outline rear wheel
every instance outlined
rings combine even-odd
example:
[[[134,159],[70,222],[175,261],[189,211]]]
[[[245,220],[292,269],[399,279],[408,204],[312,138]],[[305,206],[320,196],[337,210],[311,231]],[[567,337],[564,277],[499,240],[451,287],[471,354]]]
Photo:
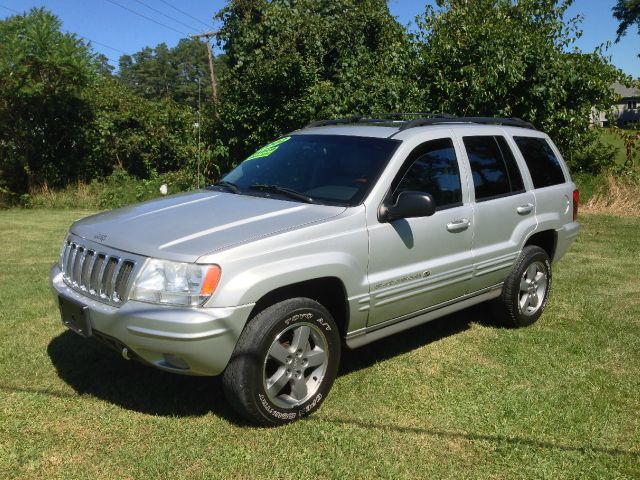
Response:
[[[536,246],[525,246],[513,271],[505,281],[501,297],[494,304],[494,312],[505,325],[513,327],[521,327],[533,324],[542,314],[546,305],[551,286],[552,277],[550,259],[545,250]]]
[[[330,389],[337,373],[340,355],[340,335],[331,314],[320,304],[308,298],[295,298],[280,302],[264,310],[251,319],[240,336],[233,355],[223,375],[223,383],[226,396],[237,411],[253,423],[268,426],[286,423],[311,413],[319,407]]]

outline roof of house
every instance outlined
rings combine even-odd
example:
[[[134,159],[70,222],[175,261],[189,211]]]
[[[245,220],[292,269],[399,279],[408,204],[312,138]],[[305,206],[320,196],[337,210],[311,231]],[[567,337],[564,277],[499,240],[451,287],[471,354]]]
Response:
[[[619,95],[623,98],[634,97],[640,97],[640,89],[633,87],[628,87],[619,83],[618,81],[613,84],[613,89],[615,93]]]

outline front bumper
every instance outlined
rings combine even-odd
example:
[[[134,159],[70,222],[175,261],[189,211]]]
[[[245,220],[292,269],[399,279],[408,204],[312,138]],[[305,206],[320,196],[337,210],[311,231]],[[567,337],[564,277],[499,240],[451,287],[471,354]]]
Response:
[[[89,321],[95,335],[113,345],[121,345],[127,348],[130,353],[144,361],[163,370],[192,375],[216,375],[221,373],[226,366],[235,347],[238,338],[247,321],[254,304],[220,308],[195,308],[155,305],[131,300],[118,307],[107,305],[80,294],[66,285],[63,280],[61,271],[58,265],[54,265],[50,274],[50,281],[55,297],[61,296],[87,306]]]

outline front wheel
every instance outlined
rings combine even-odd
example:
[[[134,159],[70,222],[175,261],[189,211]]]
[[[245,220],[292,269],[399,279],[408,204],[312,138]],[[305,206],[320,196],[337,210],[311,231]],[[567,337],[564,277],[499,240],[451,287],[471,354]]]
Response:
[[[533,324],[542,314],[546,305],[551,287],[552,276],[550,259],[546,251],[537,246],[527,246],[523,249],[514,269],[505,281],[501,297],[494,302],[494,312],[506,326],[521,327]]]
[[[334,320],[329,312],[320,304],[308,298],[294,298],[277,303],[260,312],[250,320],[239,339],[231,359],[223,375],[223,384],[225,393],[232,406],[241,414],[253,423],[266,426],[280,425],[310,414],[318,408],[330,390],[338,370],[340,355],[340,336]]]

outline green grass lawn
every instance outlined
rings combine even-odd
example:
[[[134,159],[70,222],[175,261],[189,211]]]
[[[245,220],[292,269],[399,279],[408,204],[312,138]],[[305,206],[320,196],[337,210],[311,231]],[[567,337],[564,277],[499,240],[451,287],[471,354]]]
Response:
[[[600,138],[603,143],[614,147],[617,149],[614,161],[618,165],[622,165],[627,161],[626,155],[626,151],[624,143],[622,139],[613,133],[609,129],[603,128],[599,130],[600,132]]]
[[[345,354],[340,375],[322,408],[309,419],[277,429],[261,429],[245,426],[224,401],[218,379],[175,376],[132,363],[92,341],[87,341],[63,328],[48,286],[48,273],[69,223],[85,213],[77,211],[11,210],[0,213],[0,478],[248,478],[454,478],[640,479],[640,285],[638,281],[640,219],[584,215],[582,235],[564,260],[556,265],[553,290],[548,309],[536,326],[519,330],[500,329],[492,321],[487,307],[477,307]]]

